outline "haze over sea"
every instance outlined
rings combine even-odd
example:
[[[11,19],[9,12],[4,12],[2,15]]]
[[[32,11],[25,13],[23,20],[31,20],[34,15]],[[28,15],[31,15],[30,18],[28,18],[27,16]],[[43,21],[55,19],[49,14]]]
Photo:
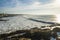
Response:
[[[45,25],[46,26],[51,24],[46,24],[42,23],[29,20],[26,18],[31,18],[44,21],[51,22],[55,22],[55,18],[56,19],[54,15],[17,15],[19,16],[7,17],[1,18],[9,21],[0,21],[0,34],[3,33],[5,33],[13,31],[25,29],[29,29],[35,27],[41,28],[40,27]]]

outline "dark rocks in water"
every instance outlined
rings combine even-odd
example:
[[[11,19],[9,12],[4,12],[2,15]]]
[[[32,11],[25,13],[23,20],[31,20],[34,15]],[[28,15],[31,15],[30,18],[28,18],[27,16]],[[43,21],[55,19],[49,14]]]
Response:
[[[0,34],[0,39],[9,38],[7,37],[14,38],[18,38],[16,37],[20,38],[18,37],[23,37],[23,32],[24,34],[28,32],[27,30],[17,30],[17,31],[9,33],[4,34]]]
[[[53,29],[53,31],[58,32],[60,32],[60,28],[57,27]]]
[[[0,14],[0,18],[6,17],[10,17],[17,16],[20,14]],[[22,15],[21,13],[20,15]]]
[[[0,39],[7,40],[11,40],[9,39],[13,40],[17,39],[16,40],[28,39],[33,40],[42,40],[42,39],[46,40],[50,40],[50,38],[51,36],[55,38],[57,37],[55,35],[57,34],[53,33],[51,34],[52,31],[48,29],[47,30],[43,30],[36,28],[38,29],[34,28],[33,29],[27,30],[18,30],[14,32],[12,32],[8,34],[2,34],[0,35]],[[31,33],[31,31],[32,31],[32,32]]]
[[[1,38],[5,38],[9,35],[7,34],[0,34],[0,40]]]
[[[9,21],[6,19],[0,19],[0,21]]]

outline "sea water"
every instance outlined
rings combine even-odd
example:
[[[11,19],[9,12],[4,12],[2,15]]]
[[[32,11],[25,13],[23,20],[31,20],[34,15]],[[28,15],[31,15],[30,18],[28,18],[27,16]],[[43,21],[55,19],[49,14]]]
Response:
[[[49,24],[43,23],[30,20],[27,19],[30,18],[43,21],[50,22],[55,22],[55,16],[53,15],[18,15],[20,16],[7,17],[5,17],[1,18],[9,21],[0,21],[0,34],[3,33],[5,33],[18,30],[27,29],[33,28],[36,27],[40,28],[42,26],[47,26],[51,24]]]
[[[49,24],[43,23],[30,20],[27,20],[30,18],[35,19],[40,21],[51,22],[55,22],[55,18],[56,19],[54,15],[18,15],[20,16],[7,17],[3,17],[2,19],[8,20],[6,21],[0,21],[0,34],[5,33],[7,33],[18,30],[28,29],[36,27],[40,28],[42,26],[47,26],[51,24]],[[57,39],[51,38],[51,40],[55,40]]]
[[[54,17],[55,19],[54,15],[23,15],[21,16],[20,14],[19,16],[7,17],[5,17],[1,18],[9,21],[0,21],[0,34],[3,33],[5,33],[18,30],[27,29],[33,28],[36,27],[40,28],[42,26],[46,26],[51,24],[40,23],[42,22],[37,22],[30,20],[28,20],[28,18],[37,19],[35,20],[40,20],[48,22],[54,22],[55,21]]]

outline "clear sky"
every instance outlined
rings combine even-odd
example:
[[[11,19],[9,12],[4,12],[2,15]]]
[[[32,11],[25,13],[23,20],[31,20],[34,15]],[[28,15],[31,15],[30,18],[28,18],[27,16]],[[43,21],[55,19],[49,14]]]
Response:
[[[44,14],[42,15],[49,14],[59,14],[60,12],[60,0],[0,0],[0,13],[4,13],[17,14],[34,14],[39,15]]]

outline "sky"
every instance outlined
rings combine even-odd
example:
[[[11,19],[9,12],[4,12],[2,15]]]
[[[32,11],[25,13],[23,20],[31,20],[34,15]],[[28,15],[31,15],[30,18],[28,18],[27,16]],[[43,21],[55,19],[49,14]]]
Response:
[[[60,14],[60,0],[0,0],[0,13],[15,14],[28,14],[41,15],[45,15],[56,14]]]

